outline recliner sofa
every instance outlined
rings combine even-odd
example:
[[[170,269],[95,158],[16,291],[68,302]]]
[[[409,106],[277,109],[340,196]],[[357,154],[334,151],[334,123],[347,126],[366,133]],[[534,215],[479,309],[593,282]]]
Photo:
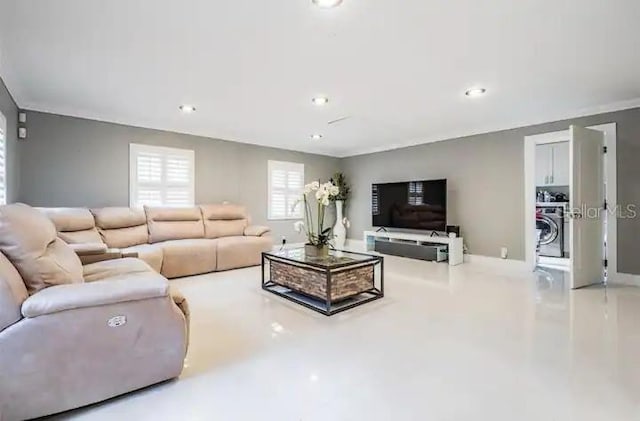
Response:
[[[179,376],[182,370],[188,343],[188,307],[185,299],[178,294],[171,294],[168,280],[140,259],[128,258],[101,261],[83,266],[78,256],[65,241],[82,240],[86,245],[98,240],[96,228],[91,228],[86,212],[75,212],[76,217],[58,221],[57,229],[64,228],[68,234],[61,235],[51,221],[40,212],[26,205],[14,204],[0,207],[0,421],[24,420],[60,412],[100,401]]]
[[[136,255],[156,271],[168,278],[174,278],[257,265],[261,263],[261,252],[270,251],[273,245],[268,227],[251,225],[246,209],[242,206],[230,204],[213,204],[186,208],[167,208],[146,206],[142,209],[125,207],[85,208],[40,208],[55,224],[59,237],[69,244],[99,245],[119,249],[124,255],[131,254]]]
[[[188,304],[181,294],[171,290],[167,279],[260,264],[262,252],[272,248],[268,227],[250,226],[245,208],[234,205],[209,205],[191,208],[41,208],[37,210],[22,204],[0,206],[0,421],[22,420],[56,413],[97,402],[179,376],[181,372],[188,344],[189,322]]]

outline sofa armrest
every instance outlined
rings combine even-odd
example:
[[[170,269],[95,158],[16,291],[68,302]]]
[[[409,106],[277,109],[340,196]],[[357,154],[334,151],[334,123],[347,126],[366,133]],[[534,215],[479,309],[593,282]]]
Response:
[[[22,305],[22,315],[27,318],[31,318],[67,310],[105,305],[168,296],[169,292],[169,284],[166,279],[156,274],[150,274],[150,276],[138,277],[134,283],[127,279],[98,281],[87,283],[81,283],[52,286],[42,290],[26,299]]]
[[[88,254],[80,254],[78,255],[81,261],[82,265],[86,265],[103,261],[107,260],[111,260],[125,258],[138,258],[138,252],[123,252],[122,250],[114,248],[107,248],[104,252],[100,253]]]
[[[124,252],[116,248],[109,248],[105,243],[80,243],[76,244],[68,244],[78,256],[80,259],[82,264],[85,265],[102,261],[109,260],[131,257],[136,258],[138,257],[138,252],[134,252],[130,251]]]
[[[76,244],[68,244],[75,253],[79,256],[94,255],[101,254],[105,253],[108,249],[107,245],[103,243],[80,243]]]
[[[264,235],[270,232],[270,228],[266,226],[250,225],[245,228],[244,233],[245,236],[257,236],[259,237]]]

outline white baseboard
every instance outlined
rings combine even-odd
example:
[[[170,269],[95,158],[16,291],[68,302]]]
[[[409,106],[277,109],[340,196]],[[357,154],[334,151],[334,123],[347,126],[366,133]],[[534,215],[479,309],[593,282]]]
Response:
[[[479,255],[465,254],[463,262],[494,269],[520,272],[527,272],[531,270],[525,261],[509,259],[504,259]],[[640,287],[640,275],[621,273],[611,273],[609,280],[609,284],[614,284],[634,286]],[[347,239],[345,247],[346,249],[359,252],[365,252],[366,248],[363,240],[353,239]]]
[[[463,262],[498,270],[504,270],[520,272],[525,271],[530,271],[526,261],[521,260],[503,259],[496,257],[482,256],[478,254],[465,254]],[[626,285],[640,287],[640,275],[635,275],[628,273],[611,273],[609,276],[609,283],[615,285]],[[352,238],[348,238],[345,244],[345,249],[358,252],[366,252],[366,248],[363,240],[357,240]],[[304,243],[288,243],[285,248],[290,249],[304,247]],[[279,250],[281,246],[275,245],[272,249]]]
[[[640,287],[640,275],[629,274],[623,273],[613,273],[609,276],[608,283],[613,284],[623,285],[634,286]]]
[[[497,269],[504,269],[516,271],[525,271],[529,270],[528,266],[525,261],[509,259],[505,259],[494,257],[480,255],[466,254],[465,253],[464,260],[465,263],[470,263],[480,265]]]
[[[526,262],[518,260],[506,259],[477,255],[464,254],[464,263],[471,263],[485,266],[498,269],[504,269],[516,271],[524,271],[528,270]],[[363,240],[351,239],[347,239],[346,248],[350,250],[364,252],[366,248]]]

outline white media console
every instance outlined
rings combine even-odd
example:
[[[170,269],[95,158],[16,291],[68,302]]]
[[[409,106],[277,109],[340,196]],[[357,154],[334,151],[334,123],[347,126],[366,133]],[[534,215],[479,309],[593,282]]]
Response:
[[[431,246],[436,245],[448,245],[448,261],[449,265],[458,265],[463,263],[463,238],[461,237],[432,236],[427,234],[420,234],[397,232],[373,231],[364,231],[364,242],[367,251],[375,251],[375,244],[376,240],[383,241],[400,245],[410,245],[414,248]]]

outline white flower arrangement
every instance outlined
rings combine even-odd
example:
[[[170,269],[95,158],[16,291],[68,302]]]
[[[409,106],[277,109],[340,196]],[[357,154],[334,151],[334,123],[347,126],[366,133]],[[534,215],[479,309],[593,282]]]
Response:
[[[304,221],[298,221],[294,223],[294,229],[299,233],[304,231],[307,237],[308,243],[319,247],[326,246],[332,238],[332,227],[324,228],[324,219],[326,207],[330,204],[332,198],[336,197],[340,192],[338,187],[329,182],[321,184],[318,180],[304,185],[302,198],[293,205],[294,209],[302,203],[304,206],[305,217]],[[308,196],[313,196],[317,203],[316,221],[314,221]]]

